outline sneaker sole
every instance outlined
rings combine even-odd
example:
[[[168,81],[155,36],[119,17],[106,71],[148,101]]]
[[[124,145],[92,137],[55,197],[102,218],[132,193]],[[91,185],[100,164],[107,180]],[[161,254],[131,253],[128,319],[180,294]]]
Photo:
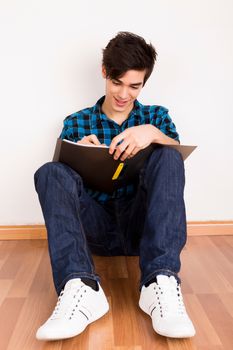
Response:
[[[109,306],[108,306],[105,311],[104,311],[93,319],[92,319],[88,322],[87,322],[86,326],[77,332],[70,333],[69,335],[63,336],[53,336],[51,337],[39,336],[38,331],[36,334],[36,338],[37,340],[52,341],[60,340],[64,339],[68,339],[76,336],[82,333],[89,325],[90,324],[94,322],[104,316],[109,310]]]
[[[196,333],[195,330],[191,333],[192,332],[188,333],[184,334],[185,333],[181,334],[182,333],[178,334],[169,334],[165,332],[163,332],[159,330],[154,327],[153,323],[152,323],[154,331],[158,334],[162,336],[168,337],[171,338],[189,338],[193,337]],[[142,305],[141,306],[139,301],[139,306],[142,311],[148,315],[151,319],[153,322],[152,317],[146,310],[147,309],[144,309]]]

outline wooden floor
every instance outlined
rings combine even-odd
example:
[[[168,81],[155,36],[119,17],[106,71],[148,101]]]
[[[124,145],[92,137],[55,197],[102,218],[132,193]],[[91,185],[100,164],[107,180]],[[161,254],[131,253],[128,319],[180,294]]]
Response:
[[[68,340],[56,342],[44,342],[35,340],[35,333],[38,327],[46,320],[53,308],[57,299],[52,282],[49,258],[47,252],[47,244],[46,240],[0,241],[0,350],[112,350],[139,350],[143,349],[172,350],[233,350],[233,236],[201,236],[188,238],[188,243],[182,253],[182,270],[180,275],[182,279],[182,288],[187,308],[197,330],[196,336],[191,339],[182,340],[170,339],[157,335],[152,329],[150,318],[141,311],[138,306],[139,293],[138,288],[139,273],[138,264],[138,259],[134,257],[95,257],[96,269],[102,279],[102,286],[106,293],[110,304],[110,312],[101,319],[90,325],[81,335]]]

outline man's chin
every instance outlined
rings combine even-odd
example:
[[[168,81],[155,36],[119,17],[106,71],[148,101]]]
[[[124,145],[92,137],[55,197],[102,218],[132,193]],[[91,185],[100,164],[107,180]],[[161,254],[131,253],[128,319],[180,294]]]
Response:
[[[124,107],[114,105],[113,110],[118,111],[125,111],[127,108],[127,106],[122,106]]]

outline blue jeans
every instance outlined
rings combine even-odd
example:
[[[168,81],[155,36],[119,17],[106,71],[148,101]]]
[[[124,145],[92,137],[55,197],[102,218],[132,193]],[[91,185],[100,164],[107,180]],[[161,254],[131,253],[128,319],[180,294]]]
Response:
[[[180,153],[173,149],[163,146],[154,150],[141,172],[136,194],[132,197],[110,200],[102,204],[90,197],[85,190],[82,179],[79,174],[63,163],[55,162],[49,162],[39,168],[35,174],[35,185],[43,213],[47,230],[50,257],[55,287],[58,294],[68,280],[77,277],[85,277],[99,281],[99,277],[96,273],[92,258],[92,254],[108,256],[125,255],[139,255],[141,274],[140,288],[158,274],[173,275],[179,280],[178,273],[180,269],[180,253],[186,242],[186,224],[185,207],[183,197],[185,179],[183,161]]]

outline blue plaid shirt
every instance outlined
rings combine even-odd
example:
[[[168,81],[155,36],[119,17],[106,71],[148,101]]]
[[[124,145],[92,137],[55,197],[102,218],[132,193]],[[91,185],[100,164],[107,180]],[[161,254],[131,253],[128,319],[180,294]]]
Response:
[[[100,142],[109,146],[112,139],[126,129],[130,127],[146,124],[152,124],[168,136],[179,141],[179,136],[166,108],[161,106],[153,105],[143,105],[136,100],[135,100],[133,109],[127,119],[120,125],[110,119],[102,112],[101,107],[102,103],[104,102],[105,96],[102,96],[93,107],[86,108],[80,111],[74,113],[66,117],[64,121],[64,126],[60,138],[76,142],[80,140],[85,136],[92,134],[96,135]],[[85,190],[95,199],[100,202],[104,202],[110,199],[119,198],[127,196],[132,196],[135,192],[136,188],[136,184],[130,184],[126,186],[118,189],[111,195],[88,188]]]

